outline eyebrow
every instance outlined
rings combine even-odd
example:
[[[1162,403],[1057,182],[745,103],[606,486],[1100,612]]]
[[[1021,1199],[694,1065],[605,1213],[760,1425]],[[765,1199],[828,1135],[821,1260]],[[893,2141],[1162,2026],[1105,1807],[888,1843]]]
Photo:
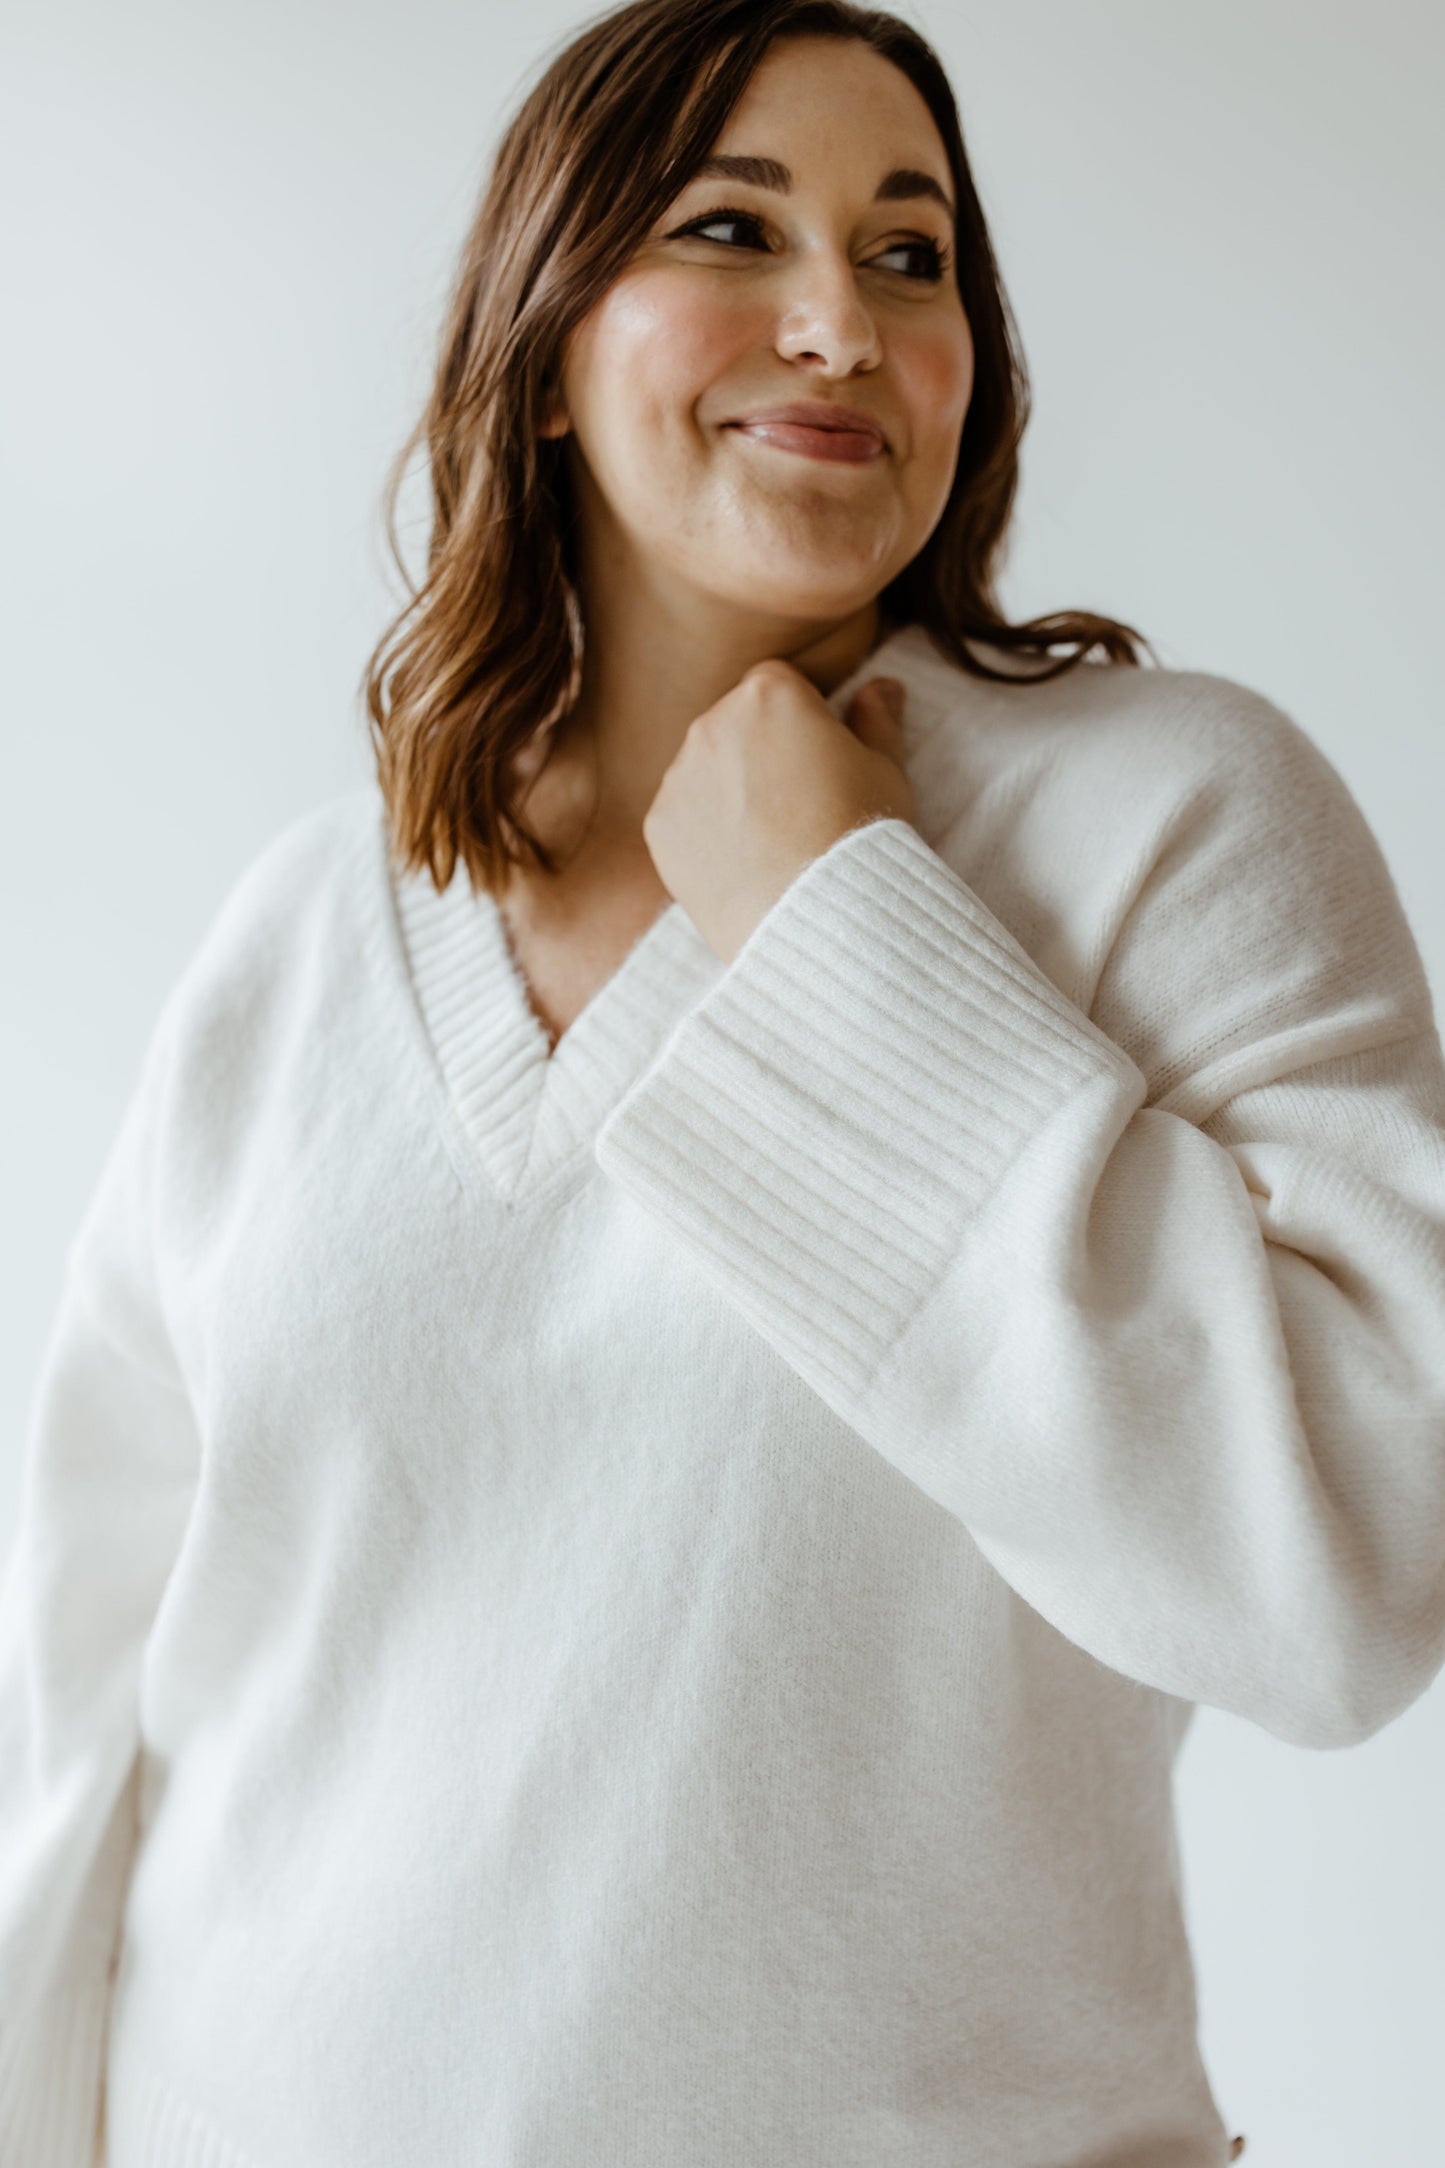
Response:
[[[788,166],[773,158],[736,154],[713,153],[703,160],[691,178],[713,178],[737,180],[783,194],[791,192],[793,176]],[[955,208],[942,187],[931,175],[919,169],[897,166],[882,178],[873,198],[875,202],[929,198],[940,204],[952,220],[956,220]]]

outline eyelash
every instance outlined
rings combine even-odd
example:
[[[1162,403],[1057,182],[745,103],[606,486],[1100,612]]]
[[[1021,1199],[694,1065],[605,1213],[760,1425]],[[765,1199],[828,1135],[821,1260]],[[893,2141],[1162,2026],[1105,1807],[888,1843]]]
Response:
[[[924,251],[932,267],[922,275],[906,273],[899,275],[914,278],[921,283],[938,283],[951,264],[952,254],[948,247],[930,238],[920,238],[893,244],[893,249],[903,248]],[[757,233],[762,232],[762,222],[754,213],[735,207],[721,207],[686,224],[669,238],[678,238],[693,234],[701,227],[724,222],[734,222],[747,226]],[[733,244],[718,244],[725,247]]]

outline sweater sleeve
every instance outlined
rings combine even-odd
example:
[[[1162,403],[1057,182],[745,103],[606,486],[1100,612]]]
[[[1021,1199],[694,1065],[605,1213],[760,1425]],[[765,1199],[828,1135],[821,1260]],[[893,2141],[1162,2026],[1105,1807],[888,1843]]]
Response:
[[[193,1411],[162,1323],[151,1239],[152,1144],[160,1112],[164,1033],[159,1027],[79,1229],[69,1246],[60,1294],[41,1361],[23,1453],[17,1528],[0,1582],[0,2163],[28,2168],[92,2168],[102,2099],[108,1999],[135,1833],[139,1697],[144,1644],[177,1549],[197,1473],[198,1443]]]
[[[1237,738],[1180,792],[1115,912],[1085,1011],[1059,989],[952,866],[904,820],[877,819],[849,832],[797,876],[600,1128],[596,1159],[670,1230],[735,1307],[849,1425],[970,1532],[996,1571],[1054,1627],[1103,1663],[1160,1691],[1237,1713],[1291,1743],[1327,1748],[1363,1741],[1420,1696],[1445,1661],[1445,1064],[1421,961],[1379,846],[1341,778],[1302,729],[1252,694]]]

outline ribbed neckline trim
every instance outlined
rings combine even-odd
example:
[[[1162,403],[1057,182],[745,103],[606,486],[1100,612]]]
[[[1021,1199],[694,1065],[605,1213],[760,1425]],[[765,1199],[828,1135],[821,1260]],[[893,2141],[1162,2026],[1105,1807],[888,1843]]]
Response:
[[[387,861],[408,972],[425,1028],[457,1116],[492,1187],[508,1203],[534,1196],[592,1148],[601,1123],[685,1016],[725,969],[678,902],[667,904],[549,1052],[547,1033],[531,1004],[494,897],[474,890],[460,860],[447,887],[439,892],[425,870],[401,874]],[[913,698],[925,660],[940,660],[922,628],[911,624],[894,631],[827,699],[839,719],[854,691],[870,677],[894,671],[910,685],[905,735],[926,726],[932,712]]]
[[[664,908],[549,1052],[546,1031],[529,1004],[494,898],[474,891],[460,861],[453,879],[440,893],[425,874],[404,876],[397,884],[397,908],[412,979],[427,1030],[460,1121],[497,1191],[510,1201],[548,1180],[562,1165],[589,1148],[598,1124],[673,1022],[723,967],[677,902]]]

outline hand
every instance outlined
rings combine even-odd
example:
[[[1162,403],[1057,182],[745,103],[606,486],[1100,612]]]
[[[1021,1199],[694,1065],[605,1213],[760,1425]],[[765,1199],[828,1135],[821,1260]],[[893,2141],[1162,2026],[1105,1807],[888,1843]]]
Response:
[[[850,830],[874,818],[914,819],[914,800],[903,758],[901,720],[895,720],[881,687],[897,680],[870,679],[853,695],[842,723],[804,674],[779,657],[757,664],[726,694],[692,721],[643,819],[642,834],[662,882],[725,965],[805,866]]]

